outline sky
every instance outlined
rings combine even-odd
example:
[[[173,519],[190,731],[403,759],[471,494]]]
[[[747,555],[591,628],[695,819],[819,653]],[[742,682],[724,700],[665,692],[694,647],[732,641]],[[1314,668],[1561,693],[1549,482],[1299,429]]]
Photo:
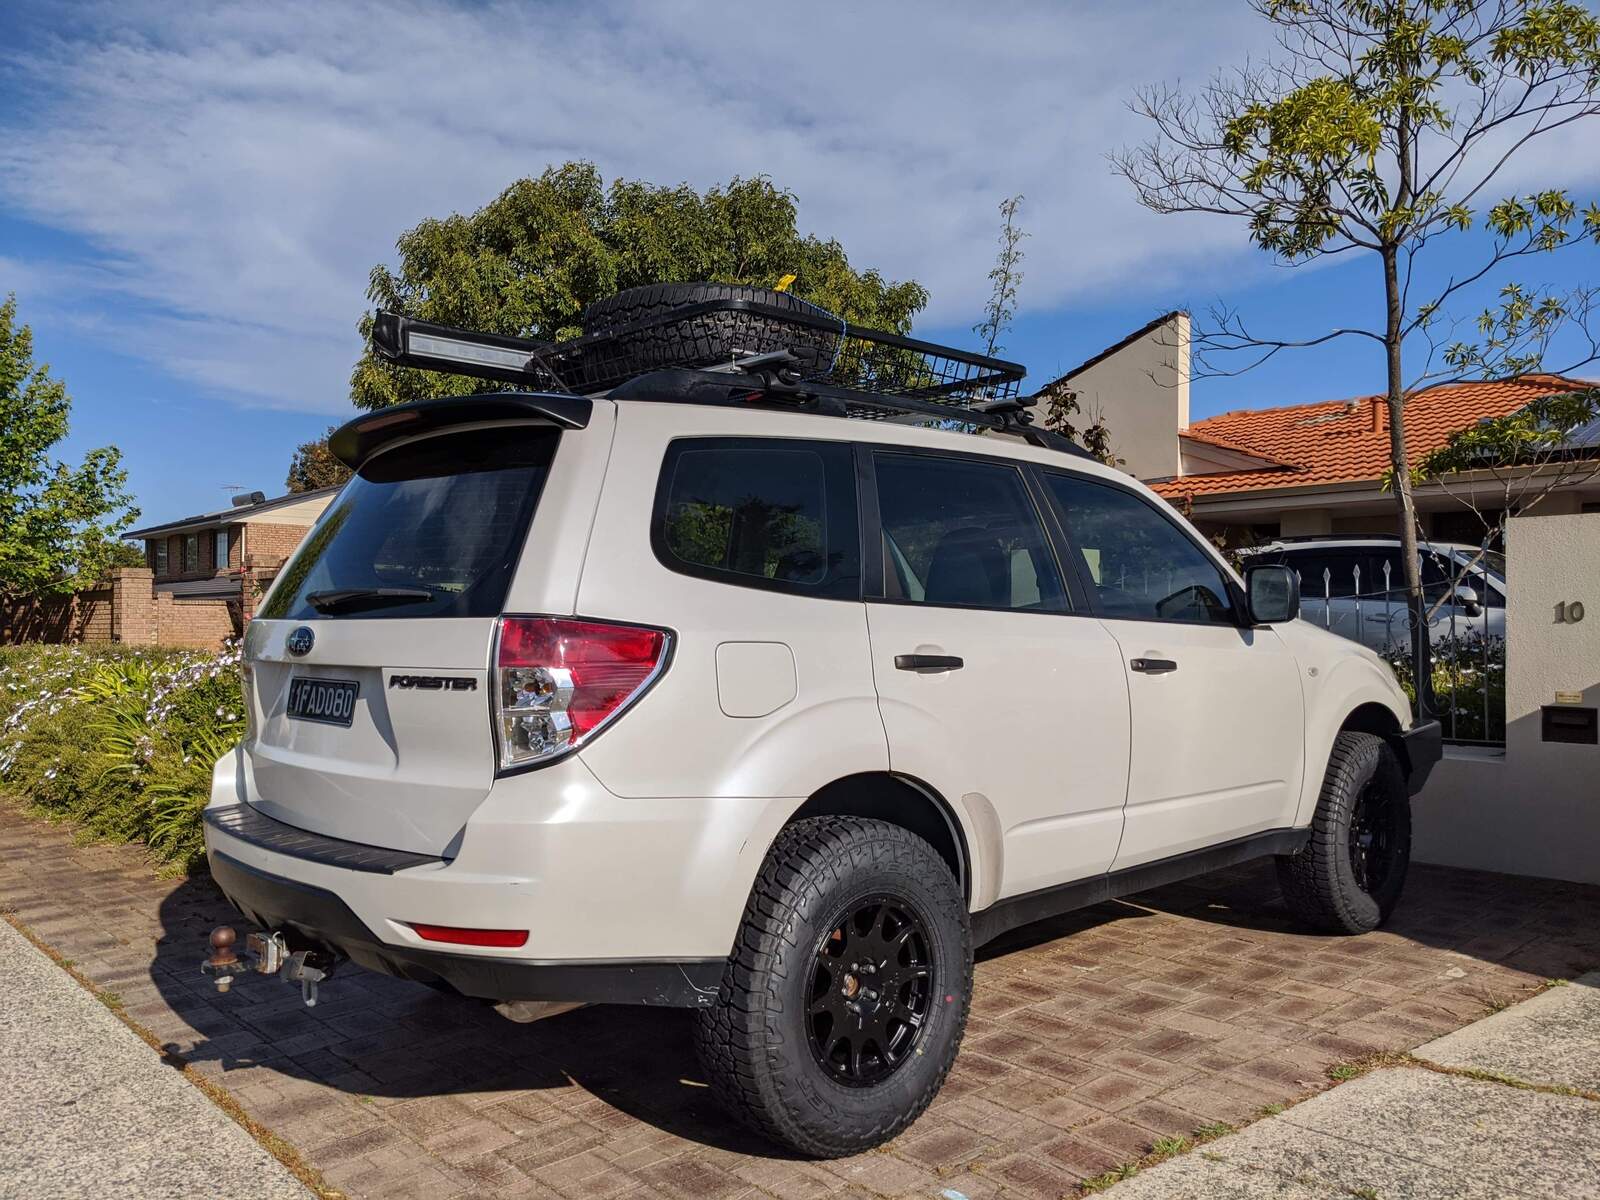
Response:
[[[1147,213],[1105,156],[1148,135],[1127,104],[1139,84],[1201,85],[1217,71],[1272,54],[1269,29],[1234,0],[1100,0],[984,5],[946,1],[890,5],[736,6],[681,0],[629,3],[441,3],[281,0],[266,6],[0,0],[0,295],[13,291],[38,353],[75,398],[67,456],[106,443],[121,448],[146,523],[225,506],[230,487],[279,493],[294,445],[353,415],[347,389],[371,267],[395,260],[395,239],[422,218],[476,210],[516,179],[578,157],[595,162],[605,176],[702,187],[763,173],[797,196],[801,229],[841,240],[855,265],[922,282],[933,296],[915,332],[969,346],[988,293],[1001,199],[1021,192],[1025,256],[1018,317],[1003,346],[1041,385],[1164,311],[1229,306],[1259,328],[1310,337],[1381,310],[1377,265],[1356,259],[1294,269],[1273,264],[1230,219]],[[1192,415],[1369,393],[1382,385],[1381,357],[1365,342],[1288,355],[1247,376],[1196,382]],[[1600,193],[1600,120],[1520,154],[1504,189],[1553,185]],[[1600,251],[1588,246],[1536,264],[1524,282],[1561,288],[1600,280]],[[1444,273],[1482,246],[1464,237],[1435,267]]]

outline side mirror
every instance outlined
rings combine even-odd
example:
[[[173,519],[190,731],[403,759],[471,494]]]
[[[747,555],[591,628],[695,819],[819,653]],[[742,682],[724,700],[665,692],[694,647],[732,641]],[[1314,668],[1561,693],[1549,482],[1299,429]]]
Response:
[[[1298,576],[1292,568],[1279,564],[1248,567],[1245,573],[1247,607],[1250,620],[1256,624],[1275,624],[1294,620],[1300,613],[1300,593]]]
[[[1455,588],[1454,595],[1454,601],[1465,613],[1469,617],[1475,618],[1481,615],[1483,610],[1480,596],[1474,588],[1463,586]]]

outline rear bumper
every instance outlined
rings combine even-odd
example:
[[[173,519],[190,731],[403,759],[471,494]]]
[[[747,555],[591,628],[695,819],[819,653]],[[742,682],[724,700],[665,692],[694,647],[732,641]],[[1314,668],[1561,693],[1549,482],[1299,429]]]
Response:
[[[593,961],[545,961],[462,954],[383,943],[335,892],[253,867],[213,848],[208,855],[214,880],[245,917],[264,929],[292,931],[300,940],[333,950],[367,969],[435,986],[442,984],[463,995],[496,1001],[539,1000],[691,1007],[709,1005],[715,997],[725,963],[724,959]]]
[[[1409,730],[1402,733],[1401,737],[1409,768],[1408,787],[1410,794],[1415,795],[1422,790],[1433,768],[1441,760],[1443,751],[1442,726],[1438,720],[1414,723]]]

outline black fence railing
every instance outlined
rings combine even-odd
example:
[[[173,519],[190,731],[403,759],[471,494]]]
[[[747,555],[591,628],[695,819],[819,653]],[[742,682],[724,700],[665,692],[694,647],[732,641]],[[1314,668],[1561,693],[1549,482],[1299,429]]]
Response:
[[[1501,748],[1505,742],[1506,639],[1504,582],[1483,563],[1475,564],[1459,582],[1453,579],[1463,564],[1445,564],[1449,576],[1425,585],[1424,610],[1430,656],[1433,715],[1440,720],[1447,743]],[[1397,560],[1368,564],[1364,578],[1361,564],[1300,573],[1303,618],[1374,649],[1390,663],[1416,706],[1418,669],[1412,654],[1412,630],[1418,621],[1407,600]]]

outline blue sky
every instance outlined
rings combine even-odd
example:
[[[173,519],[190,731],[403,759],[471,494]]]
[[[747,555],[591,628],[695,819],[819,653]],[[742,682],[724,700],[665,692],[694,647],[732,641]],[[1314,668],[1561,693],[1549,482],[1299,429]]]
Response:
[[[1141,210],[1103,156],[1144,134],[1125,104],[1138,83],[1200,84],[1217,69],[1271,51],[1264,27],[1239,4],[1100,0],[1007,7],[930,2],[912,22],[894,7],[815,6],[800,23],[771,8],[728,9],[696,0],[627,4],[350,2],[228,6],[12,2],[0,14],[0,293],[14,291],[38,349],[76,399],[70,453],[107,442],[121,448],[148,522],[224,505],[227,485],[279,491],[292,446],[351,414],[346,389],[368,272],[418,218],[476,209],[514,179],[575,156],[592,159],[610,176],[703,186],[764,172],[797,195],[802,227],[842,240],[856,264],[923,281],[934,296],[917,332],[966,342],[986,296],[1000,199],[1021,191],[1027,240],[1020,317],[1005,346],[1041,384],[1166,309],[1228,304],[1258,326],[1301,336],[1378,313],[1377,265],[1364,261],[1295,270],[1274,266],[1226,219],[1159,217]],[[1193,414],[1369,393],[1382,382],[1379,355],[1363,342],[1289,356],[1243,378],[1196,383]],[[1600,129],[1585,129],[1521,155],[1503,190],[1561,184],[1586,197],[1600,191]],[[1534,264],[1517,278],[1559,288],[1600,281],[1600,251],[1587,247]],[[1445,272],[1479,249],[1466,239],[1435,262]]]

